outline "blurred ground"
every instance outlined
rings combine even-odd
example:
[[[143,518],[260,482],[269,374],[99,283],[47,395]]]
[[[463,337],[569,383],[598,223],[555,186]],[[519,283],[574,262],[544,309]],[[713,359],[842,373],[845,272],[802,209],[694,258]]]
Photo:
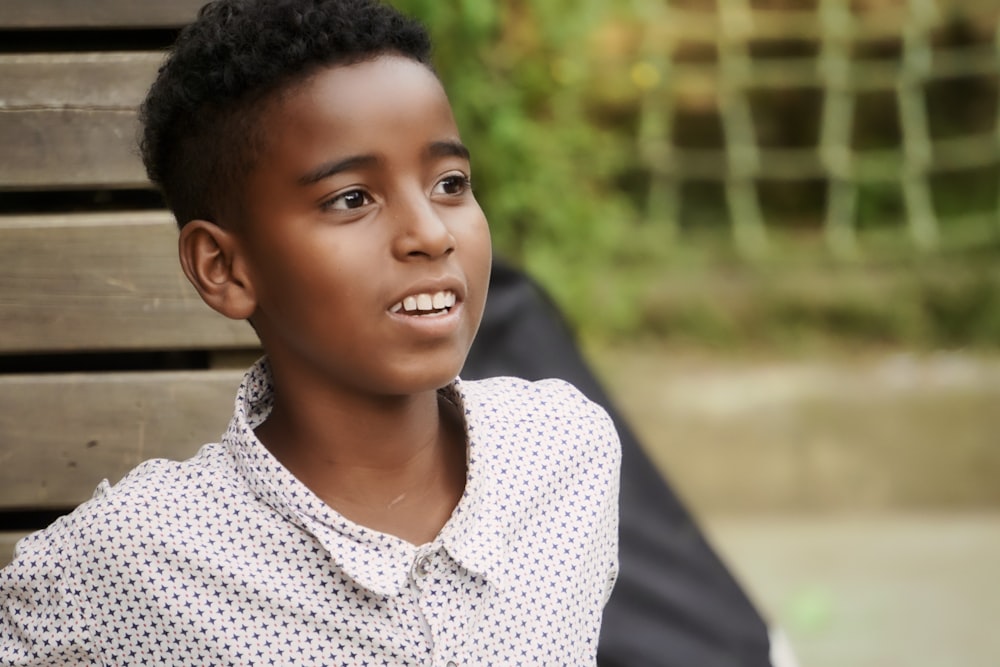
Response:
[[[1000,357],[942,353],[921,356],[910,354],[836,353],[817,358],[736,357],[650,348],[596,350],[590,355],[623,413],[629,418],[652,457],[693,507],[702,512],[842,510],[961,510],[1000,507]]]
[[[1000,661],[1000,483],[1000,358],[960,354],[833,354],[822,359],[718,356],[653,349],[615,349],[592,350],[591,358],[651,454],[692,507],[719,550],[763,610],[786,630],[804,667],[929,667],[933,666],[996,667]]]
[[[780,516],[771,514],[735,517],[704,516],[702,521],[720,552],[762,610],[786,632],[802,667],[996,667],[1000,664],[1000,633],[996,630],[1000,612],[1000,511],[989,513],[898,513],[874,516]]]

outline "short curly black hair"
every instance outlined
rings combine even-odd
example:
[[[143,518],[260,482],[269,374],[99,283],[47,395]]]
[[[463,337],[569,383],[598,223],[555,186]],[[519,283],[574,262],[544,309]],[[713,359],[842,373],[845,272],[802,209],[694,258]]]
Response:
[[[141,134],[139,144],[148,176],[160,189],[180,226],[196,218],[218,223],[222,217],[240,212],[241,183],[253,166],[266,136],[266,128],[258,126],[261,114],[277,93],[323,67],[358,63],[389,53],[409,58],[430,67],[430,39],[422,25],[377,0],[215,0],[202,8],[196,20],[181,32],[140,109]]]

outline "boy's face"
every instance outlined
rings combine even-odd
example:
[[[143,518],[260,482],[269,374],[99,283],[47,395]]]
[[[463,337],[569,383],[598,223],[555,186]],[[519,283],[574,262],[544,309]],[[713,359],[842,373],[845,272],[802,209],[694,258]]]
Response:
[[[460,371],[481,319],[490,273],[491,249],[487,222],[469,187],[470,165],[445,94],[435,75],[418,62],[392,55],[353,65],[325,68],[284,93],[261,120],[266,146],[248,179],[244,201],[247,218],[234,227],[252,284],[256,307],[252,319],[277,374],[296,381],[318,380],[331,388],[382,395],[403,395],[442,387]]]

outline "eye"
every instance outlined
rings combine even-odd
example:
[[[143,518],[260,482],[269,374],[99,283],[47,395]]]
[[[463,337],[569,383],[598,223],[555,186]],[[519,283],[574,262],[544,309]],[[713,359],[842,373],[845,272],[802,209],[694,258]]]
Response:
[[[351,210],[360,208],[373,202],[373,200],[369,194],[363,190],[355,189],[340,194],[324,202],[323,206],[325,209],[340,210]]]
[[[434,193],[454,196],[463,194],[471,189],[471,181],[469,177],[463,174],[458,173],[449,175],[439,181],[434,188]]]

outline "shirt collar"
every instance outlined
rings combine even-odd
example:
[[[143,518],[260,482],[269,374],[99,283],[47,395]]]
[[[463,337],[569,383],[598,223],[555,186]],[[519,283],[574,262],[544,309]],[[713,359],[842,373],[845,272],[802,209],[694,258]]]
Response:
[[[505,561],[505,531],[498,514],[489,508],[489,499],[495,496],[497,491],[497,479],[491,457],[492,450],[485,438],[495,437],[491,416],[476,410],[477,400],[469,400],[476,395],[477,384],[457,380],[441,390],[445,398],[453,402],[464,417],[467,440],[467,474],[465,490],[459,503],[439,537],[451,556],[465,569],[482,576],[492,585],[502,589],[507,586],[506,571],[502,566]]]
[[[268,359],[264,356],[247,371],[237,393],[234,413],[223,439],[224,445],[233,457],[238,472],[256,497],[284,518],[314,535],[344,572],[360,585],[381,596],[397,595],[404,587],[418,548],[405,540],[367,528],[349,521],[327,505],[278,461],[257,439],[253,430],[265,420],[273,406],[273,383]],[[492,585],[502,588],[507,584],[502,568],[504,532],[495,512],[489,512],[483,500],[495,494],[487,449],[480,445],[479,437],[490,433],[489,419],[470,410],[466,395],[469,384],[457,379],[441,390],[445,398],[453,402],[464,415],[468,442],[467,486],[453,514],[431,546],[439,544],[465,569],[484,578]]]

